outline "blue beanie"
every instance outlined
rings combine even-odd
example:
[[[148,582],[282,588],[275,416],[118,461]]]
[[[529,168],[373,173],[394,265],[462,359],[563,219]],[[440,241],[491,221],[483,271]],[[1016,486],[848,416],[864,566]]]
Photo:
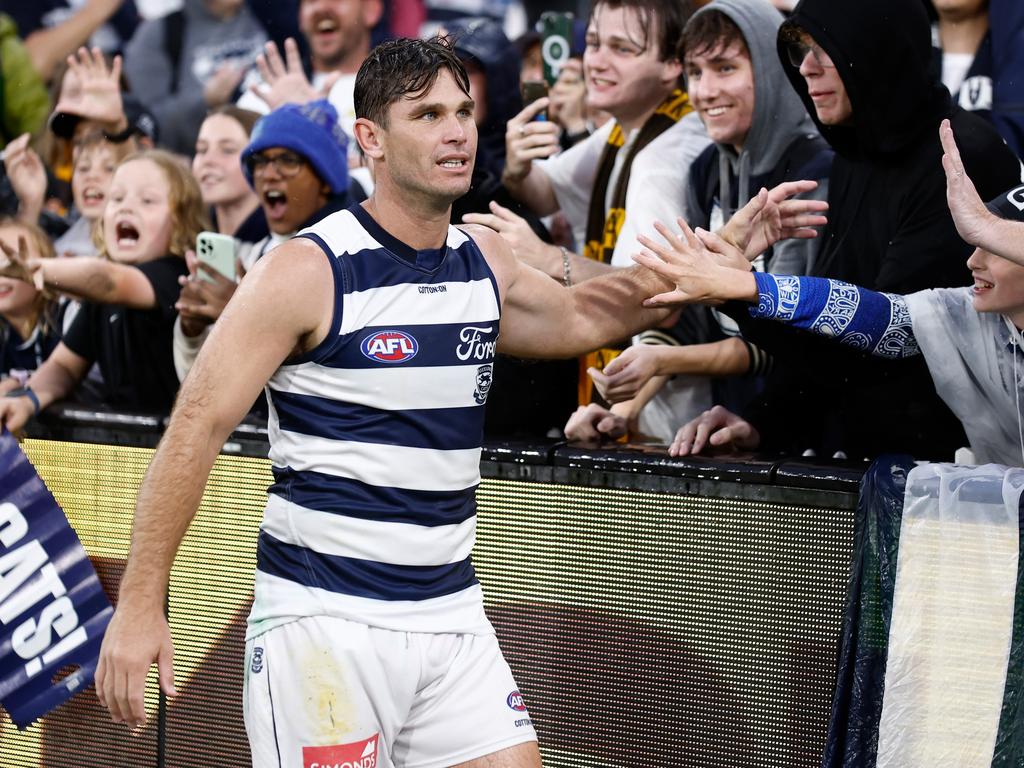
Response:
[[[319,99],[303,104],[285,104],[260,119],[253,128],[250,142],[241,155],[242,168],[248,183],[253,186],[253,178],[248,166],[248,157],[265,149],[278,147],[291,150],[305,158],[334,195],[346,193],[349,187],[347,150],[349,138],[339,125],[335,108],[326,99]]]

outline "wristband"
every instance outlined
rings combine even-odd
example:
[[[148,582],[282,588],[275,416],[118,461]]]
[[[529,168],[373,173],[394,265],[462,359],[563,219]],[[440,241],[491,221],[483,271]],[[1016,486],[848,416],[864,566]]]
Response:
[[[6,393],[5,396],[11,398],[24,396],[29,398],[34,407],[34,415],[38,415],[41,409],[40,402],[36,394],[30,387],[25,386],[17,388]]]
[[[560,246],[562,256],[563,268],[563,283],[566,288],[571,287],[571,265],[568,251],[564,246]]]

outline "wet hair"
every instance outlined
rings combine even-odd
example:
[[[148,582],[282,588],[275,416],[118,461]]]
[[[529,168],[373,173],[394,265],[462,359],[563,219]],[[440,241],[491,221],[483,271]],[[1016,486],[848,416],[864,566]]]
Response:
[[[415,99],[431,88],[442,70],[447,70],[464,93],[469,94],[469,80],[465,69],[455,52],[453,43],[447,36],[436,36],[428,40],[421,40],[405,38],[385,42],[372,49],[357,73],[354,94],[354,105],[357,118],[365,118],[387,129],[389,107],[402,99]]]
[[[740,45],[742,51],[749,56],[749,48],[741,29],[728,15],[713,8],[697,15],[687,23],[680,40],[680,48],[683,56],[707,54],[717,50],[726,50],[736,43]]]
[[[648,49],[653,41],[658,47],[658,59],[665,62],[674,59],[682,60],[682,52],[680,44],[683,30],[693,11],[691,0],[594,0],[591,5],[590,20],[600,8],[616,9],[620,8],[634,10],[644,32],[644,38],[635,42],[644,50]]]
[[[210,228],[206,207],[203,202],[198,184],[190,171],[178,157],[164,150],[148,149],[130,155],[122,160],[118,167],[137,160],[148,160],[161,169],[168,186],[168,201],[172,223],[172,228],[168,250],[173,255],[183,257],[186,250],[193,248],[199,232]],[[108,257],[102,226],[96,226],[93,235],[100,256]]]
[[[218,107],[207,112],[206,118],[218,115],[228,116],[238,122],[247,136],[251,136],[254,127],[256,123],[262,115],[256,112],[238,107],[233,104],[227,104]]]

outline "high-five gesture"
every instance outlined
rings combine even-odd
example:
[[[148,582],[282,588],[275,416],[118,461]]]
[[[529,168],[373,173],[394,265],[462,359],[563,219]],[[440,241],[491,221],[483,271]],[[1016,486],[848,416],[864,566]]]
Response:
[[[748,299],[757,297],[756,283],[742,254],[722,239],[699,229],[700,238],[681,217],[676,221],[681,231],[678,235],[658,221],[654,226],[665,242],[661,243],[642,235],[638,238],[645,250],[633,256],[633,260],[676,285],[674,290],[645,299],[644,306],[658,307],[692,303],[717,304],[730,299]]]
[[[789,199],[796,195],[815,190],[818,185],[816,181],[805,180],[782,183],[770,190],[764,188],[732,217],[718,232],[721,237],[742,251],[750,262],[780,240],[793,238],[804,239],[816,237],[818,232],[812,228],[827,224],[827,219],[823,214],[828,208],[828,202],[817,200]]]
[[[250,92],[266,102],[272,111],[286,103],[303,104],[321,98],[327,98],[331,89],[340,77],[340,72],[328,75],[319,89],[313,87],[304,71],[297,43],[291,37],[284,42],[285,56],[283,60],[274,42],[267,42],[264,48],[265,52],[257,57],[257,65],[264,84],[250,86]]]
[[[68,70],[65,76],[55,112],[67,112],[98,123],[109,133],[117,133],[127,128],[127,120],[124,113],[120,82],[122,63],[120,56],[115,56],[109,69],[100,48],[87,49],[83,47],[67,58]]]

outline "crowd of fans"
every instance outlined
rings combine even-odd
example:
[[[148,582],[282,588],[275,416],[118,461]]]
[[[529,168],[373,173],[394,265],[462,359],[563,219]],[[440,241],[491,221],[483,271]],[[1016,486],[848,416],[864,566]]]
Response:
[[[37,4],[0,0],[0,217],[0,420],[15,429],[51,403],[69,398],[122,410],[165,412],[240,280],[262,255],[301,229],[372,194],[374,173],[353,138],[353,86],[359,66],[376,41],[398,34],[446,34],[469,74],[479,136],[472,189],[453,206],[453,222],[484,224],[504,236],[521,260],[568,287],[610,270],[632,268],[635,254],[671,243],[689,268],[700,258],[743,259],[731,285],[745,272],[826,278],[890,295],[970,285],[980,263],[950,210],[938,127],[949,120],[947,146],[983,201],[1021,185],[1024,144],[1024,5],[1008,0],[597,0],[592,7],[565,6],[577,15],[568,57],[557,61],[544,97],[522,86],[545,79],[537,7],[519,2],[383,0],[184,0],[172,9],[159,0],[42,0]],[[578,361],[499,360],[487,405],[491,436],[655,439],[683,454],[713,447],[862,458],[893,450],[939,460],[980,441],[934,378],[942,356],[880,355],[773,322],[786,314],[749,311],[759,294],[718,288],[701,303],[681,300],[671,322]],[[233,238],[235,270],[216,269],[196,253],[196,237],[204,230]],[[1024,317],[1024,288],[1010,288],[997,314]],[[789,282],[757,282],[784,309]],[[1006,391],[1019,395],[1016,343],[1012,344],[1013,383]],[[995,452],[996,459],[1019,464],[1024,457]]]

